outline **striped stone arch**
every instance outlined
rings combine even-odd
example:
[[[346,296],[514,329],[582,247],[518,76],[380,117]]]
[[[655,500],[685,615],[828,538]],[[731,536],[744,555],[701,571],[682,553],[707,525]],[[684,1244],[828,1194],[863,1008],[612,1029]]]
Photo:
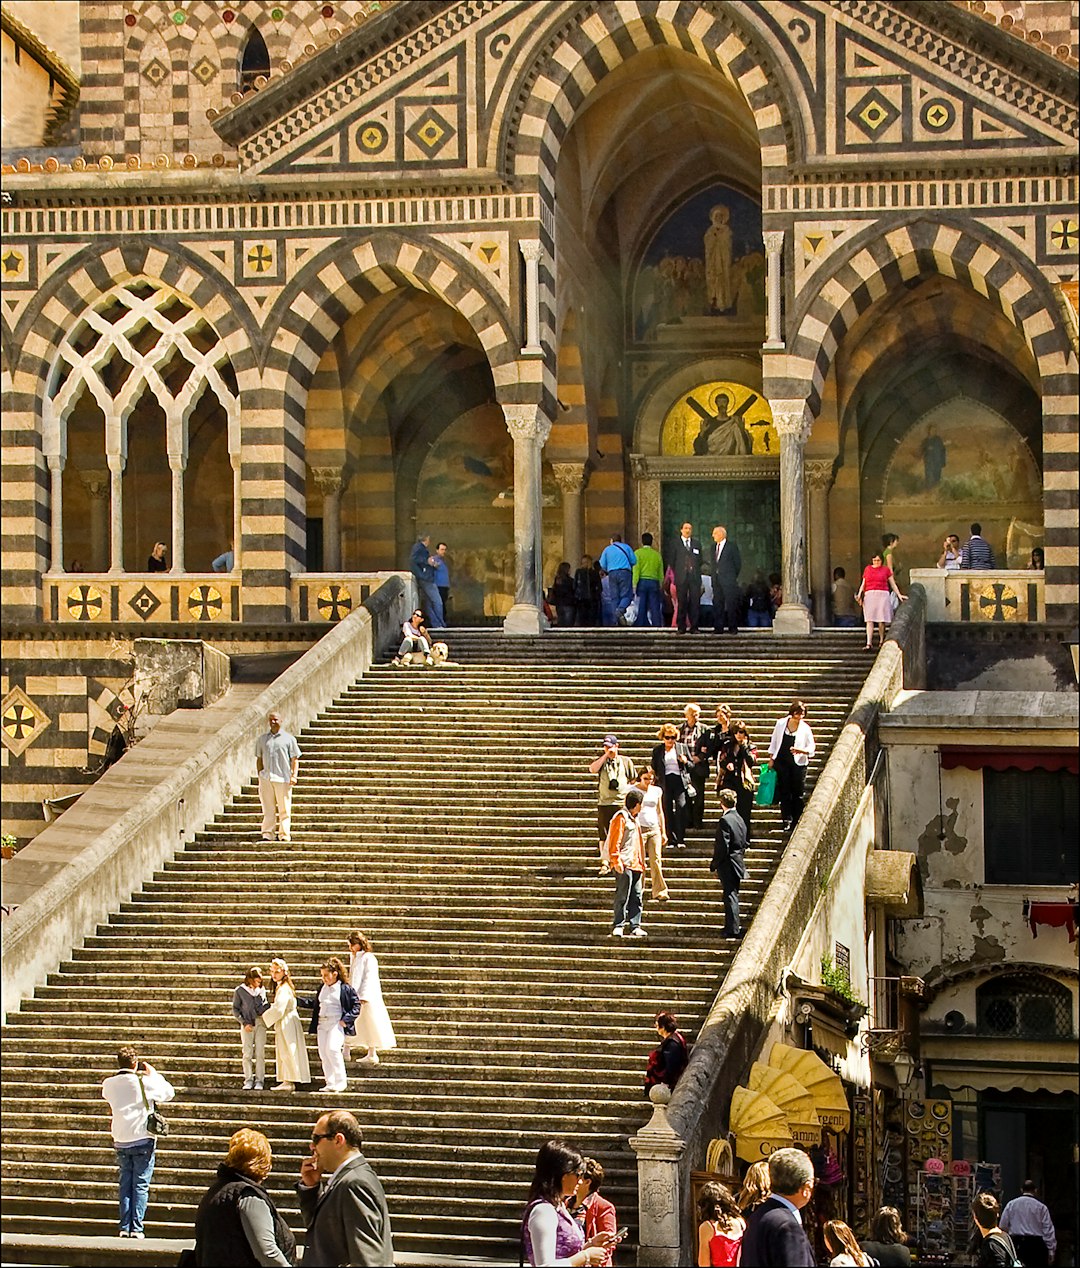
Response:
[[[210,0],[195,0],[183,6],[185,21],[179,24],[172,19],[178,5],[153,1],[128,9],[136,15],[136,24],[128,30],[128,39],[137,62],[139,48],[153,31],[161,34],[174,58],[186,51],[196,34],[206,28],[212,28],[221,63],[225,64],[230,55],[236,60],[251,28],[257,27],[265,40],[272,59],[285,60],[293,49],[300,34],[308,32],[312,40],[325,37],[329,29],[351,22],[350,11],[358,6],[335,4],[336,11],[346,10],[337,20],[325,20],[321,14],[322,5],[314,0],[290,0],[277,6],[268,5],[265,0],[242,0],[238,3],[226,5]],[[282,11],[281,21],[272,21],[269,14],[273,6]],[[234,21],[227,23],[222,18],[224,9],[230,9],[236,16]]]
[[[537,40],[538,52],[512,91],[492,164],[514,178],[537,181],[547,208],[553,207],[556,165],[560,148],[579,107],[603,78],[639,52],[651,47],[678,47],[717,69],[739,89],[756,119],[764,167],[786,167],[802,147],[802,124],[798,113],[785,98],[785,83],[774,69],[775,59],[767,40],[757,38],[748,6],[707,0],[596,0],[573,6],[569,15],[559,16]]]
[[[805,396],[815,417],[819,410],[825,381],[841,342],[856,320],[878,299],[913,279],[938,273],[956,279],[998,306],[1024,339],[1036,362],[1041,382],[1043,426],[1044,520],[1046,559],[1046,609],[1050,620],[1076,623],[1080,610],[1077,600],[1080,503],[1077,487],[1080,420],[1077,401],[1080,384],[1077,361],[1049,283],[1033,263],[1016,255],[1012,247],[983,226],[977,234],[963,224],[944,217],[937,221],[917,220],[884,229],[874,227],[840,248],[839,259],[822,279],[815,277],[813,292],[797,299],[789,325],[787,379],[781,384],[765,384],[766,396]]]

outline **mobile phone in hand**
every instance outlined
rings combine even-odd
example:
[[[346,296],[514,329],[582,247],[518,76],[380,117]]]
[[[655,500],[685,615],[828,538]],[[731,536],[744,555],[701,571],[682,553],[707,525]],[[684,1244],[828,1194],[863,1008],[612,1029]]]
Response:
[[[618,1229],[614,1236],[614,1242],[618,1243],[625,1239],[629,1234],[629,1228],[625,1226],[620,1229]]]

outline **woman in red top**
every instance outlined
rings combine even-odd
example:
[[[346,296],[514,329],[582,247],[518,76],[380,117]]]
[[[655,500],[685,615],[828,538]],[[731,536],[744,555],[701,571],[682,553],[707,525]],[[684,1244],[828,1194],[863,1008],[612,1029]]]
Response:
[[[698,1244],[697,1265],[701,1268],[726,1268],[739,1262],[742,1237],[746,1227],[746,1222],[728,1188],[719,1182],[709,1182],[703,1187],[698,1203]]]
[[[870,564],[864,569],[861,584],[854,600],[862,605],[866,629],[866,650],[872,650],[874,624],[878,624],[878,646],[883,645],[885,628],[891,622],[892,610],[890,591],[896,594],[899,602],[906,599],[897,586],[892,571],[883,561],[881,554],[875,554]]]

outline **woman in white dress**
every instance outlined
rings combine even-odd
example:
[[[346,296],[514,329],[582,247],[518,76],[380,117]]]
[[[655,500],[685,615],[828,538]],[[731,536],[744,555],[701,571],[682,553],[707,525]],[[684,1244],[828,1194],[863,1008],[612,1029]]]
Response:
[[[371,1067],[379,1063],[378,1050],[394,1049],[397,1045],[394,1030],[383,1000],[378,965],[371,940],[359,930],[353,930],[348,937],[350,953],[350,980],[360,1000],[360,1013],[355,1023],[356,1036],[353,1045],[357,1048],[366,1048],[366,1054],[358,1060],[361,1066]]]
[[[268,1027],[273,1026],[275,1031],[275,1065],[278,1082],[272,1091],[293,1092],[297,1083],[308,1084],[311,1078],[303,1024],[298,1013],[295,991],[287,964],[282,958],[273,958],[271,962],[270,974],[275,984],[274,998],[268,1010],[262,1014],[260,1020]]]

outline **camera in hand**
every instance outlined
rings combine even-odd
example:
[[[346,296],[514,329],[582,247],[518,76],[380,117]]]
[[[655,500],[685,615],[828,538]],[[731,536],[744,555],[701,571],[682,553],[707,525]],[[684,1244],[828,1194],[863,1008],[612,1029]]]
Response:
[[[608,783],[608,787],[610,791],[617,791],[619,787],[619,780],[616,778],[610,778]]]

